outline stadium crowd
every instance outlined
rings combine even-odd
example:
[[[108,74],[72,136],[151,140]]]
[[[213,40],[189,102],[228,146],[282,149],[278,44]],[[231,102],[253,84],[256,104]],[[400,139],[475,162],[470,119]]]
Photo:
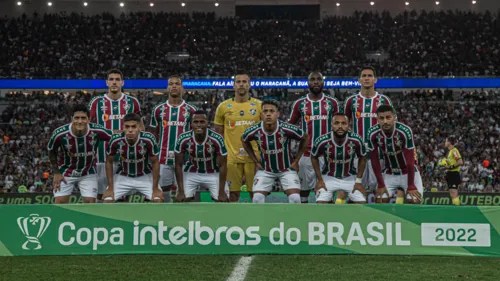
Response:
[[[164,78],[174,72],[186,77],[204,77],[231,76],[240,68],[249,69],[252,76],[305,76],[312,70],[321,69],[326,76],[356,76],[359,65],[372,65],[377,69],[379,76],[494,76],[500,74],[500,21],[497,14],[469,12],[418,12],[413,11],[394,15],[387,13],[356,12],[351,17],[328,17],[318,21],[240,20],[236,18],[218,18],[212,13],[133,13],[116,17],[107,13],[91,16],[80,14],[37,14],[15,18],[0,18],[1,49],[0,58],[0,78],[90,78],[103,77],[109,68],[119,68],[130,78]],[[179,53],[189,56],[178,57]]]
[[[488,192],[500,192],[500,116],[494,113],[500,104],[500,91],[487,91],[477,90],[472,92],[432,91],[416,91],[402,92],[385,92],[392,100],[397,110],[399,119],[413,128],[419,163],[426,191],[444,191],[448,190],[445,178],[445,171],[437,166],[438,161],[445,156],[443,141],[446,136],[456,136],[459,140],[457,146],[461,152],[465,162],[461,170],[462,180],[459,191]],[[5,192],[36,192],[51,191],[51,177],[52,173],[48,160],[46,147],[52,131],[59,126],[68,122],[72,106],[77,103],[88,103],[92,96],[100,93],[63,93],[45,94],[41,92],[34,92],[30,94],[16,93],[7,95],[3,102],[6,106],[1,115],[2,121],[0,133],[3,139],[0,146],[0,187]],[[223,91],[210,91],[185,95],[185,99],[209,112],[212,121],[216,106],[230,94]],[[260,99],[277,99],[284,110],[281,119],[287,120],[291,104],[299,95],[280,90],[253,90],[254,96]],[[151,117],[152,107],[166,97],[154,95],[150,92],[133,93],[142,101],[142,114],[147,125]],[[336,90],[332,94],[341,101],[354,92]],[[486,168],[483,164],[484,160],[490,161]]]

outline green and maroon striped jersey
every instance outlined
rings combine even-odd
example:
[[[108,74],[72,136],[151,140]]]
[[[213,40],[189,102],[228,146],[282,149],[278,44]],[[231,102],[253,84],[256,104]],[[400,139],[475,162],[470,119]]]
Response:
[[[96,173],[96,154],[100,145],[110,140],[112,136],[112,132],[97,124],[90,123],[88,126],[88,130],[86,135],[79,137],[75,136],[72,132],[72,124],[70,123],[56,129],[52,134],[47,147],[49,151],[58,151],[60,148],[63,152],[59,154],[58,165],[59,171],[63,176],[70,177],[78,177]]]

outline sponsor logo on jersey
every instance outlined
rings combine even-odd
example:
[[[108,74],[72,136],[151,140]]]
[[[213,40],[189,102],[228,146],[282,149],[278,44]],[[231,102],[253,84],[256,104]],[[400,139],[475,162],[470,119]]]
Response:
[[[171,121],[163,120],[163,127],[172,126],[180,126],[182,127],[186,125],[186,122],[176,121]]]
[[[251,115],[255,115],[256,113],[256,109],[250,109],[250,113]]]
[[[284,152],[284,148],[282,148],[280,149],[272,150],[268,150],[262,149],[262,152],[265,154],[278,154]]]
[[[244,111],[242,109],[240,112],[240,116],[244,116]]]
[[[329,161],[330,163],[341,164],[346,164],[351,162],[351,159],[345,160],[335,160],[330,158]]]
[[[93,156],[95,153],[92,151],[88,152],[76,153],[68,152],[68,155],[71,157],[82,157]]]
[[[114,115],[103,114],[103,121],[114,120],[119,120],[123,119],[125,115],[122,114]]]
[[[328,120],[329,116],[327,115],[312,115],[314,116],[309,116],[309,121],[322,120]]]
[[[212,160],[212,158],[210,157],[203,158],[193,157],[193,160],[199,162],[207,162]]]
[[[377,116],[377,114],[375,113],[364,113],[364,112],[362,113],[357,111],[356,113],[356,117],[357,119],[362,118],[376,118]]]
[[[130,163],[134,164],[144,162],[145,160],[145,158],[133,159],[124,159],[126,158],[122,159],[122,161],[126,163]]]
[[[233,128],[237,126],[251,126],[255,124],[255,121],[249,121],[244,120],[240,121],[229,121],[229,127],[232,128]]]

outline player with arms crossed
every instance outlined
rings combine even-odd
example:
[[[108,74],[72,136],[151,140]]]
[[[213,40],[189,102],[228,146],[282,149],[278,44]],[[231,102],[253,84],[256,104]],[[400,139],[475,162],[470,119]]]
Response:
[[[178,188],[176,202],[189,202],[193,200],[198,186],[209,188],[213,200],[221,202],[228,202],[228,190],[226,190],[227,158],[227,151],[225,146],[223,137],[214,131],[208,129],[208,119],[206,113],[201,110],[197,110],[192,117],[192,130],[180,135],[175,147],[175,159],[176,177],[178,181]],[[188,161],[185,163],[184,154],[188,152]]]
[[[48,149],[49,159],[54,171],[53,187],[55,200],[55,204],[68,203],[69,198],[75,186],[78,185],[84,203],[95,203],[97,195],[97,181],[95,160],[95,156],[101,143],[109,141],[112,136],[112,132],[97,124],[90,124],[88,107],[82,104],[77,104],[73,110],[72,123],[65,125],[54,130],[48,144]],[[58,150],[62,149],[62,154],[58,162]]]
[[[104,202],[109,203],[115,202],[116,198],[120,198],[125,195],[133,191],[137,191],[143,194],[147,200],[151,200],[154,202],[163,202],[163,193],[158,184],[159,174],[159,158],[158,160],[159,149],[153,134],[141,131],[141,119],[139,115],[134,113],[129,113],[124,118],[124,129],[122,133],[113,135],[107,150],[106,171],[109,185],[103,196]],[[120,165],[116,175],[113,174],[113,163],[116,154],[120,159]]]
[[[317,138],[312,148],[311,155],[312,164],[318,180],[315,189],[317,196],[316,203],[329,203],[333,198],[333,193],[337,192],[336,204],[345,204],[347,196],[354,202],[360,204],[366,203],[366,191],[362,184],[362,178],[366,162],[366,147],[360,135],[349,131],[349,124],[348,117],[341,113],[336,113],[333,118],[332,123],[333,131]],[[323,154],[325,166],[322,172],[320,166],[319,158]],[[359,157],[357,172],[354,166],[354,161],[355,157]]]
[[[97,96],[90,101],[89,108],[91,122],[102,125],[105,128],[113,131],[113,133],[120,133],[123,128],[123,117],[129,113],[135,113],[140,114],[140,105],[138,100],[134,97],[127,95],[122,92],[122,88],[124,85],[123,75],[121,71],[116,69],[112,69],[107,74],[106,84],[108,87],[108,92],[104,95]],[[106,158],[106,149],[108,142],[100,144],[97,155],[98,196],[98,200],[101,200],[104,192],[108,184],[106,177],[106,170],[105,166]],[[116,171],[117,167],[116,162],[114,168]]]
[[[299,175],[301,182],[301,203],[307,203],[310,192],[315,188],[317,181],[316,175],[311,160],[311,148],[316,139],[328,133],[332,130],[331,124],[333,115],[339,111],[339,104],[337,100],[324,94],[323,95],[324,79],[322,74],[318,72],[312,72],[308,77],[309,94],[306,96],[297,100],[292,107],[292,112],[290,117],[288,123],[296,125],[300,124],[302,130],[307,133],[309,137],[307,149],[299,162]],[[323,167],[323,158],[318,158],[320,162],[320,166]]]
[[[444,147],[448,149],[448,154],[443,164],[448,170],[446,174],[446,177],[451,199],[453,205],[460,206],[460,201],[458,191],[459,185],[461,181],[460,172],[460,167],[464,164],[460,154],[458,150],[455,146],[455,138],[449,136],[445,141]]]
[[[288,198],[290,203],[301,203],[300,198],[300,181],[297,173],[298,165],[298,161],[307,148],[308,135],[295,126],[278,120],[280,114],[278,102],[271,100],[265,100],[262,104],[262,121],[247,129],[241,137],[242,144],[245,149],[253,160],[258,169],[254,178],[253,188],[254,194],[253,199],[253,203],[264,203],[266,197],[271,191],[276,179],[279,179]],[[296,158],[292,163],[292,156],[290,145],[292,139],[300,141],[299,151]],[[260,162],[256,156],[250,142],[254,140],[258,143],[260,154]]]
[[[250,82],[250,78],[248,74],[240,73],[235,76],[234,82],[235,96],[220,103],[216,111],[214,123],[216,131],[224,137],[226,146],[228,150],[227,165],[228,174],[227,175],[227,180],[230,190],[230,202],[238,202],[240,197],[240,192],[244,177],[247,185],[247,189],[252,197],[252,192],[253,180],[256,172],[255,163],[242,146],[241,137],[245,130],[255,124],[261,121],[261,100],[249,97]],[[256,154],[257,146],[254,142],[252,146]]]
[[[377,110],[377,114],[378,124],[372,127],[368,132],[366,140],[371,159],[373,166],[374,173],[377,179],[378,185],[375,198],[377,203],[388,203],[393,194],[397,190],[396,204],[404,204],[405,199],[404,192],[397,188],[401,188],[408,193],[408,197],[413,203],[420,204],[423,192],[423,186],[421,177],[418,168],[416,157],[412,129],[408,126],[396,121],[393,107],[386,105],[382,105]],[[382,151],[386,166],[383,172],[380,164],[379,151]]]
[[[160,152],[160,185],[164,191],[176,185],[174,162],[175,160],[175,145],[178,138],[184,132],[191,130],[191,120],[192,116],[196,110],[196,108],[186,103],[183,99],[184,90],[181,78],[175,75],[169,77],[167,90],[168,96],[168,100],[164,103],[158,105],[153,109],[150,127],[154,128],[155,134],[159,140]]]
[[[386,105],[393,106],[391,100],[386,96],[375,91],[375,85],[377,82],[376,72],[374,68],[369,66],[361,68],[361,69],[358,81],[361,85],[361,91],[357,94],[347,98],[344,104],[344,112],[352,122],[352,131],[360,135],[366,142],[367,132],[371,127],[377,125],[377,108],[382,105]],[[375,190],[377,183],[376,178],[374,174],[370,155],[368,155],[369,158],[365,170],[363,180],[363,184],[365,188],[371,191]]]

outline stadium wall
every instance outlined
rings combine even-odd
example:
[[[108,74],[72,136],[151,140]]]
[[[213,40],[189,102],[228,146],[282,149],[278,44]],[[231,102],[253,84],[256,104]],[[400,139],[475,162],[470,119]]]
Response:
[[[117,14],[140,11],[189,12],[197,11],[210,12],[215,12],[220,16],[235,16],[235,6],[243,5],[321,5],[321,16],[337,15],[344,16],[349,16],[355,11],[381,11],[386,10],[392,13],[400,13],[406,10],[425,10],[429,11],[450,10],[462,10],[499,12],[500,6],[500,1],[494,0],[478,0],[475,5],[469,0],[441,0],[439,5],[435,5],[435,0],[374,0],[375,5],[371,6],[369,0],[263,0],[159,0],[137,0],[133,1],[119,0],[85,0],[90,4],[86,7],[83,6],[83,0],[52,0],[53,5],[49,7],[47,1],[21,0],[24,4],[18,7],[16,0],[0,1],[0,15],[19,16],[24,13],[31,15],[36,11],[40,14],[46,13],[71,12],[90,14],[99,14],[105,11]],[[119,7],[119,2],[125,2],[125,7]],[[187,6],[181,7],[180,2],[185,2]],[[219,6],[214,6],[215,2],[219,2]],[[152,1],[155,7],[149,6]],[[404,2],[410,2],[407,7]],[[341,6],[336,6],[337,2]]]
[[[43,205],[0,205],[0,223],[4,231],[0,231],[0,256],[63,255],[155,254],[348,254],[407,255],[500,256],[500,207],[413,206],[409,205],[329,205],[265,204],[199,204],[117,204]]]

